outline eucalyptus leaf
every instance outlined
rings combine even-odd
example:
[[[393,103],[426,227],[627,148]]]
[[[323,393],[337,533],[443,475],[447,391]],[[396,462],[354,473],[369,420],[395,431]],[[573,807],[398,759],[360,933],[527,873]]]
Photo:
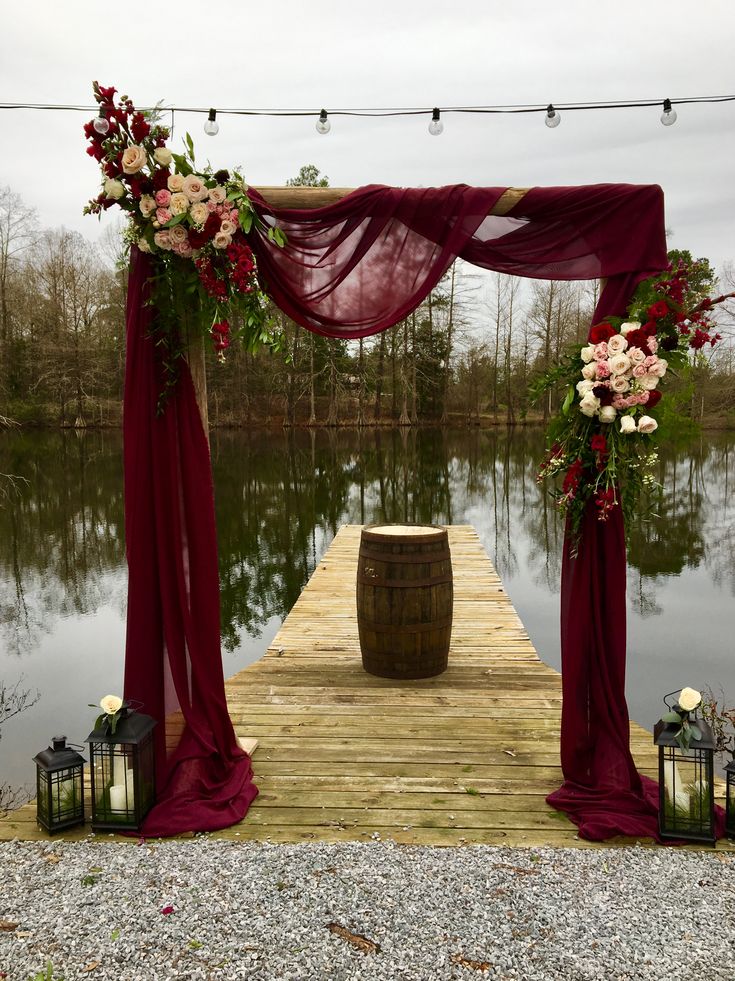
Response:
[[[699,742],[702,738],[702,733],[697,726],[689,726],[690,737]]]
[[[682,718],[679,714],[673,711],[663,714],[660,720],[666,723],[681,724]]]

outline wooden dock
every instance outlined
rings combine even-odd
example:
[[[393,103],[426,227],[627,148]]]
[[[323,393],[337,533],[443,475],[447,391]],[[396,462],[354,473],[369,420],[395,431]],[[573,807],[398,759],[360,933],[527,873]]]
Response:
[[[562,678],[540,660],[473,527],[451,526],[449,532],[454,574],[454,620],[448,670],[438,677],[417,681],[392,681],[367,674],[362,667],[356,620],[355,589],[360,527],[342,527],[263,658],[225,683],[230,711],[237,734],[260,740],[252,762],[260,793],[243,823],[217,833],[217,837],[288,842],[390,839],[403,843],[434,845],[490,844],[520,846],[591,846],[578,838],[575,825],[545,803],[545,797],[563,782],[558,758]],[[35,824],[35,806],[28,805],[0,824],[0,838],[44,838]],[[631,746],[641,772],[656,776],[656,760],[651,734],[635,724],[631,728]],[[83,837],[83,829],[67,837]]]

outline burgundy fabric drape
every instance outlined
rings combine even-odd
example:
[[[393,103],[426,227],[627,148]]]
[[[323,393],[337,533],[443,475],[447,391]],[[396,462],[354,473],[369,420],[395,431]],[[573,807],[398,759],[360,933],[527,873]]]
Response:
[[[219,586],[213,496],[209,451],[189,372],[185,365],[164,413],[157,417],[156,406],[161,384],[153,342],[148,336],[153,308],[147,305],[150,258],[133,248],[128,286],[124,429],[126,549],[129,571],[124,697],[142,703],[141,710],[155,718],[158,801],[141,829],[144,836],[171,835],[188,831],[218,830],[242,819],[256,793],[250,759],[237,745],[226,704],[220,647]]]

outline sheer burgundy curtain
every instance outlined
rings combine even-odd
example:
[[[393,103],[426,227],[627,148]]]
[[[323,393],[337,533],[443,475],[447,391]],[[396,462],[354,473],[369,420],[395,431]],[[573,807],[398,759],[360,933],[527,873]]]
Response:
[[[255,208],[268,223],[276,217],[289,239],[282,250],[257,231],[250,234],[262,283],[281,309],[305,328],[329,336],[357,338],[389,328],[415,309],[458,256],[481,267],[520,276],[559,279],[608,279],[595,317],[623,312],[637,280],[666,267],[662,190],[656,186],[598,185],[588,187],[532,188],[506,216],[490,215],[506,188],[453,187],[412,189],[363,187],[332,206],[314,211],[272,210],[254,190],[249,191]],[[147,822],[146,833],[168,834],[185,829],[218,827],[242,818],[254,794],[248,761],[236,747],[225,702],[220,655],[216,549],[208,449],[187,373],[162,419],[155,418],[156,382],[152,346],[145,336],[149,308],[143,307],[147,259],[135,254],[130,282],[125,423],[126,512],[130,582],[125,695],[140,699],[160,721],[173,709],[167,693],[175,691],[186,725],[181,743],[167,762],[163,798]],[[562,584],[562,647],[563,667],[562,764],[566,783],[548,799],[575,819],[584,838],[603,838],[615,834],[656,835],[656,808],[635,769],[628,747],[628,719],[625,701],[625,549],[621,516],[603,524],[588,516],[578,558],[564,561]]]

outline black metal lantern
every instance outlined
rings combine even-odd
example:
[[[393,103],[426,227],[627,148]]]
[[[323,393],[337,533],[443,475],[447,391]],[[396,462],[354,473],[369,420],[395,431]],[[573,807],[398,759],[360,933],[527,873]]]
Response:
[[[688,748],[682,748],[676,737],[682,728],[680,724],[660,720],[654,728],[654,742],[659,752],[659,830],[661,839],[697,841],[714,845],[716,840],[715,828],[714,777],[714,741],[710,727],[703,720],[687,718],[688,725],[696,729],[700,735],[692,739]]]
[[[150,717],[123,707],[113,735],[106,720],[93,731],[86,740],[90,748],[91,793],[92,809],[92,829],[96,831],[137,831],[155,801],[155,765],[153,732],[156,722]]]
[[[36,793],[37,813],[37,820],[51,835],[84,822],[83,768],[86,760],[74,749],[66,746],[66,736],[58,736],[53,738],[51,746],[37,754],[33,759],[37,769],[37,789]]]
[[[735,839],[735,755],[725,768],[726,780],[726,822],[725,829],[728,837]]]

